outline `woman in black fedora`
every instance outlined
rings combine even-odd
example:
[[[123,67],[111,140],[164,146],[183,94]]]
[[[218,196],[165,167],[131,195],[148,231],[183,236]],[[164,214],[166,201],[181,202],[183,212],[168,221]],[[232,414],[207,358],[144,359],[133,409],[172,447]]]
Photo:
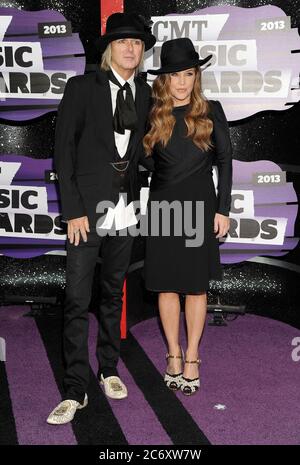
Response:
[[[210,279],[223,280],[218,239],[228,233],[232,180],[232,149],[227,121],[220,102],[206,99],[201,90],[201,67],[210,60],[211,55],[201,60],[189,38],[182,38],[164,42],[161,52],[161,69],[147,71],[158,76],[153,83],[154,102],[150,115],[150,130],[144,138],[144,147],[147,154],[153,156],[155,168],[151,181],[147,212],[148,218],[148,235],[146,241],[145,272],[145,284],[147,289],[157,292],[160,316],[168,345],[167,368],[164,379],[167,386],[174,390],[180,389],[186,396],[195,393],[200,387],[198,349],[205,322],[207,303],[207,292]],[[185,358],[179,340],[180,294],[185,295],[185,311],[188,341]],[[212,176],[212,163],[218,166],[218,193],[216,194]],[[160,202],[162,216],[154,215]],[[170,230],[162,229],[169,225]]]

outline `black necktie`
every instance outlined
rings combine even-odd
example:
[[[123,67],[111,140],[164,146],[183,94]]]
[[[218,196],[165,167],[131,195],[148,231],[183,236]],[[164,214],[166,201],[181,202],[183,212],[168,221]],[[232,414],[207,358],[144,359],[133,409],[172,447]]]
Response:
[[[128,82],[126,82],[123,87],[115,76],[111,70],[107,71],[109,80],[118,86],[119,88],[117,95],[115,113],[114,111],[113,121],[114,131],[115,131],[121,134],[125,134],[125,129],[133,130],[137,129],[137,122],[138,122],[134,100],[131,88]],[[126,95],[125,100],[123,92],[126,89]]]

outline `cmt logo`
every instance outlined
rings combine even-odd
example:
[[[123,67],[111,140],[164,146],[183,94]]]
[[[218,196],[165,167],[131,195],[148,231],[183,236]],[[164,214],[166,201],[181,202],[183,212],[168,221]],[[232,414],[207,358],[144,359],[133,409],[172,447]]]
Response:
[[[295,337],[292,341],[292,346],[295,346],[295,350],[294,348],[292,352],[291,355],[293,361],[298,362],[300,361],[300,337]]]
[[[1,361],[5,362],[6,360],[6,344],[5,339],[0,337],[0,361]]]

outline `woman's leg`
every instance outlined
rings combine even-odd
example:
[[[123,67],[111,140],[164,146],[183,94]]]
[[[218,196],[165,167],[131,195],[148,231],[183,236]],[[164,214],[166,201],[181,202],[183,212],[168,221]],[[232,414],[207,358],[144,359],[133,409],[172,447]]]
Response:
[[[171,355],[181,355],[179,340],[180,311],[180,304],[179,295],[176,293],[162,292],[164,293],[159,293],[158,302],[160,317],[168,345],[168,353]],[[176,374],[181,372],[182,366],[182,361],[177,358],[169,358],[168,362],[167,372],[170,374]]]
[[[207,295],[204,291],[201,295],[186,295],[185,302],[185,314],[187,326],[187,333],[188,341],[186,353],[186,360],[190,361],[198,359],[198,351],[200,339],[202,334],[205,322],[207,307]],[[188,362],[184,367],[183,376],[190,379],[198,378],[199,374],[199,368],[197,363],[189,364]]]

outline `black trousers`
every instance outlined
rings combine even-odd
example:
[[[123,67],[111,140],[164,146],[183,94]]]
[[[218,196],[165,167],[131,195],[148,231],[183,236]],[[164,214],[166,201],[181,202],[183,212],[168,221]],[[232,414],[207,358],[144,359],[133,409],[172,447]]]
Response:
[[[86,244],[82,239],[77,247],[67,240],[66,289],[64,311],[64,323],[63,346],[65,364],[64,391],[65,389],[64,399],[74,399],[82,404],[89,381],[88,330],[88,309],[90,302],[95,267],[100,247],[102,260],[100,284],[101,288],[101,298],[98,318],[99,324],[96,353],[99,365],[98,378],[102,372],[104,377],[117,375],[117,366],[120,349],[120,326],[124,280],[130,263],[131,251],[134,238],[129,235],[125,236],[107,236],[101,237],[93,230],[87,234],[88,239]]]

